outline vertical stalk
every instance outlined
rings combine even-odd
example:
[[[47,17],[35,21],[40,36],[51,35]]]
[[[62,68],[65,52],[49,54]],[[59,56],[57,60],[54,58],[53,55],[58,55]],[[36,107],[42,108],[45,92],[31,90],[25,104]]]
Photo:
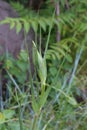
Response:
[[[0,107],[1,111],[3,109],[3,105],[2,92],[2,70],[0,70]]]
[[[36,113],[34,117],[33,125],[31,130],[37,130],[36,127],[37,122],[38,118],[38,115]]]
[[[73,81],[75,75],[78,65],[80,59],[83,51],[84,49],[84,43],[81,47],[80,51],[78,52],[77,52],[75,61],[73,70],[72,71],[71,77],[69,81],[68,88],[67,94],[68,92],[69,94],[71,87],[71,85]]]
[[[46,45],[44,55],[44,59],[46,56],[46,55],[48,47],[51,34],[52,28],[53,21],[51,25],[50,24],[48,35]],[[55,10],[54,10],[52,18],[54,19],[55,15]]]
[[[31,130],[38,130],[38,125],[37,125],[41,111],[41,109],[37,112],[39,113],[35,113],[35,114],[32,127]]]
[[[67,9],[71,8],[69,7],[69,3],[68,0],[65,0],[65,5]]]
[[[59,1],[55,3],[56,14],[57,18],[60,14],[60,8]],[[57,26],[56,38],[56,41],[59,42],[60,40],[60,36],[61,38],[60,33],[60,32]],[[58,26],[59,24],[59,20],[57,20],[58,22]]]
[[[41,51],[41,26],[40,29],[40,35],[39,44],[40,42],[39,48],[40,54],[42,54]]]

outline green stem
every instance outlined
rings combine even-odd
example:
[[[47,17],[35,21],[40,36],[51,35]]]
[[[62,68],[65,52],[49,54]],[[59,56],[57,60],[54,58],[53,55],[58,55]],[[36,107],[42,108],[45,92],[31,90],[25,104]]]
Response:
[[[50,38],[52,27],[53,21],[49,28],[48,38],[47,39],[46,46],[44,54],[44,59],[46,56],[47,51]],[[54,20],[55,12],[56,11],[54,11],[52,19],[53,18]]]
[[[37,130],[37,123],[39,115],[40,114],[35,114],[34,118],[33,125],[31,130]]]

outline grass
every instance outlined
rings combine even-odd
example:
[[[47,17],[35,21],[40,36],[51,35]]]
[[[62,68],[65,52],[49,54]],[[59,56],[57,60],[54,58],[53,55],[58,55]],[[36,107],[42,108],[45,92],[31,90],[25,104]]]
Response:
[[[28,81],[22,85],[18,82],[18,79],[13,78],[10,71],[8,69],[8,73],[9,79],[7,85],[9,89],[9,98],[3,103],[6,108],[1,111],[0,116],[0,130],[26,130],[74,130],[86,130],[87,112],[87,108],[86,101],[83,105],[83,103],[78,103],[75,98],[73,94],[76,88],[76,83],[78,83],[78,78],[74,77],[76,72],[80,57],[80,53],[79,53],[75,60],[74,65],[73,72],[72,70],[71,78],[67,84],[67,82],[68,76],[67,75],[64,81],[64,77],[62,82],[60,85],[54,83],[54,85],[46,83],[46,78],[48,77],[43,77],[47,75],[46,73],[45,75],[41,68],[38,70],[41,71],[39,79],[41,81],[33,81],[31,86],[31,81]],[[83,84],[85,87],[86,81],[87,80],[83,80]],[[42,59],[40,59],[44,65],[47,65],[43,63],[45,61]],[[14,65],[12,69],[16,68],[14,67]],[[45,79],[44,82],[43,81],[42,83],[43,79]],[[48,66],[43,66],[46,67]],[[80,81],[82,80],[81,78]]]

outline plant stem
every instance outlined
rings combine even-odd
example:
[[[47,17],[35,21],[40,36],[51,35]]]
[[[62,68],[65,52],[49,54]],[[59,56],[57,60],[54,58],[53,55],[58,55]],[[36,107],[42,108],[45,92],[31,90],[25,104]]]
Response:
[[[37,126],[35,125],[37,125],[37,121],[39,116],[38,114],[35,114],[34,118],[33,125],[31,130],[37,130]]]
[[[45,49],[44,56],[45,59],[46,57],[46,55],[48,47],[49,42],[52,29],[52,26],[53,22],[52,22],[49,28],[48,36]],[[54,20],[55,14],[55,9],[52,17]]]
[[[59,1],[55,3],[56,14],[57,18],[60,14],[60,10]],[[57,26],[56,38],[56,41],[59,42],[60,40],[60,32]],[[57,20],[58,22],[58,26],[59,24],[59,20]]]
[[[0,70],[0,109],[3,110],[3,106],[2,93],[2,70]]]
[[[67,93],[69,93],[71,86],[72,83],[77,69],[79,61],[81,57],[82,53],[84,49],[84,45],[82,45],[80,50],[79,53],[77,52],[75,61],[73,70],[72,71],[71,77],[68,85],[68,89]]]

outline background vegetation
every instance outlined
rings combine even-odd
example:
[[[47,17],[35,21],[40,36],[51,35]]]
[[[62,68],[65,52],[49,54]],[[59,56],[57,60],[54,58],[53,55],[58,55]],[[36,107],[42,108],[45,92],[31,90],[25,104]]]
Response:
[[[27,51],[21,51],[17,60],[12,57],[8,57],[10,58],[4,60],[4,64],[3,66],[6,71],[6,77],[7,81],[6,86],[4,97],[5,97],[0,114],[0,130],[87,130],[86,120],[87,122],[87,71],[87,67],[86,69],[87,61],[86,57],[87,53],[87,43],[86,45],[87,39],[87,0],[63,0],[59,1],[57,0],[53,0],[39,1],[40,4],[36,5],[33,4],[34,0],[33,0],[30,7],[30,0],[24,0],[26,1],[20,0],[14,1],[8,0],[12,6],[20,15],[20,17],[16,19],[14,17],[13,19],[9,18],[3,21],[3,23],[10,23],[10,28],[15,27],[18,34],[24,25],[26,35],[29,30],[31,26],[34,29],[36,37],[39,37],[39,41],[32,41],[33,47],[33,59],[35,67],[34,75],[30,74],[29,79],[27,76],[27,72],[30,71],[30,65]]]

